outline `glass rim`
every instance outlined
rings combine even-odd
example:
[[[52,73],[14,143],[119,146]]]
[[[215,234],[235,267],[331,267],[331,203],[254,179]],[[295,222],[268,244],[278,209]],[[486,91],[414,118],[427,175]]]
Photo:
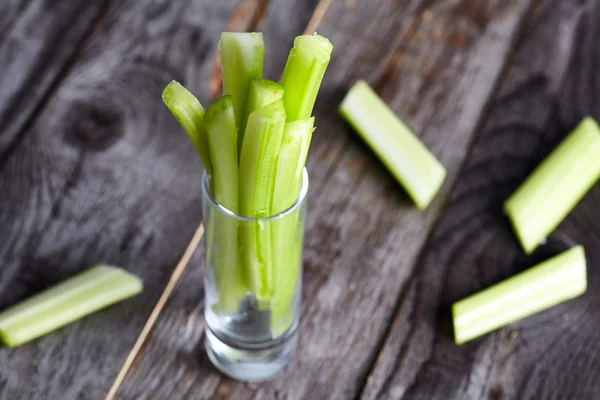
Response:
[[[309,185],[308,173],[305,166],[302,175],[302,183],[300,192],[293,205],[287,209],[279,213],[269,216],[257,218],[247,217],[236,214],[216,201],[210,191],[208,184],[208,176],[205,170],[203,173],[202,184],[203,199],[207,201],[220,212],[239,221],[247,222],[270,221],[282,218],[294,212],[302,206],[306,199]]]

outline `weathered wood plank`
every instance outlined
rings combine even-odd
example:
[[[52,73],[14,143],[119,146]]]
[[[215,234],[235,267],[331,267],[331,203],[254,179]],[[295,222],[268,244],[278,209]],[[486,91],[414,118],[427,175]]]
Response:
[[[173,78],[182,81],[206,101],[209,88],[205,77],[209,72],[218,37],[237,1],[158,1],[112,2],[102,24],[86,44],[68,74],[21,143],[9,154],[0,173],[1,202],[0,209],[0,306],[5,306],[54,282],[98,262],[116,263],[139,275],[145,281],[145,292],[136,298],[106,310],[20,348],[0,350],[0,363],[8,367],[0,370],[0,390],[4,399],[49,399],[102,398],[106,393],[200,220],[200,183],[201,165],[185,135],[160,100],[162,88]]]
[[[427,2],[416,1],[399,8],[396,1],[352,2],[332,1],[317,30],[330,38],[335,45],[334,56],[316,108],[317,125],[308,165],[311,183],[305,257],[304,306],[299,355],[284,374],[269,382],[257,385],[242,385],[224,378],[212,369],[202,350],[201,272],[197,265],[191,265],[126,382],[120,398],[136,398],[153,393],[169,394],[175,397],[256,399],[277,398],[351,398],[359,392],[393,311],[397,296],[411,273],[420,248],[444,203],[444,199],[459,170],[488,99],[496,85],[518,27],[530,5],[529,1],[499,3],[491,1]],[[358,77],[367,79],[379,88],[384,96],[449,168],[449,178],[438,199],[426,213],[416,211],[391,177],[337,115],[337,107],[347,86]]]
[[[46,102],[56,83],[60,80],[85,38],[91,33],[94,24],[102,14],[107,0],[83,2],[64,0],[57,1],[51,0],[5,0],[0,6],[0,68],[2,72],[0,79],[0,167],[4,158],[41,106]]]
[[[599,325],[592,311],[599,306],[600,218],[597,205],[600,200],[600,185],[594,188],[543,246],[531,258],[524,255],[502,211],[502,204],[531,171],[568,133],[587,114],[600,118],[600,103],[593,94],[600,89],[599,76],[600,51],[597,46],[600,1],[588,0],[575,3],[550,0],[544,0],[537,7],[515,55],[498,99],[495,103],[453,192],[449,206],[418,269],[417,278],[408,286],[393,325],[363,394],[363,399],[481,399],[535,399],[550,398],[573,399],[594,399],[600,396],[600,358],[597,351]],[[512,275],[575,244],[584,244],[588,257],[588,291],[584,296],[462,346],[454,345],[451,329],[450,308],[453,302]]]

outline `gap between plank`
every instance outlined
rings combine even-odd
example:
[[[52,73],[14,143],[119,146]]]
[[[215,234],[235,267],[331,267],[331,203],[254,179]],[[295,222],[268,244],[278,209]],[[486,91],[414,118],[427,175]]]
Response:
[[[188,264],[191,258],[199,244],[204,234],[204,228],[202,222],[194,234],[182,257],[176,266],[163,292],[158,300],[135,343],[127,357],[113,384],[104,400],[113,400],[124,379],[140,351],[166,303],[177,284],[180,278],[185,271]]]

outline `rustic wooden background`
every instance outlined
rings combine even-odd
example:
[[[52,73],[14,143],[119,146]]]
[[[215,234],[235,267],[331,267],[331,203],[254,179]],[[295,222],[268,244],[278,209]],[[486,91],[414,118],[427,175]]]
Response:
[[[600,0],[141,0],[137,1],[1,0],[0,9],[0,308],[100,261],[124,266],[144,279],[145,293],[19,348],[0,350],[0,399],[103,399],[112,387],[118,399],[600,399],[600,389],[600,185],[596,185],[540,250],[530,257],[524,256],[502,212],[501,204],[546,154],[587,114],[600,119]],[[202,248],[197,249],[176,286],[122,382],[114,381],[201,220],[200,191],[201,165],[186,137],[160,100],[161,89],[172,79],[180,80],[206,104],[220,83],[215,63],[217,39],[222,30],[263,30],[267,48],[266,76],[277,80],[295,35],[316,31],[329,37],[336,47],[316,108],[317,127],[308,163],[311,185],[306,236],[304,294],[299,355],[286,371],[271,381],[252,385],[233,382],[214,371],[202,350]],[[452,302],[507,277],[576,243],[586,246],[590,287],[586,295],[460,347],[453,344],[449,311]],[[419,212],[381,164],[337,114],[337,107],[348,87],[359,77],[368,80],[443,162],[449,174],[440,194],[426,212]]]

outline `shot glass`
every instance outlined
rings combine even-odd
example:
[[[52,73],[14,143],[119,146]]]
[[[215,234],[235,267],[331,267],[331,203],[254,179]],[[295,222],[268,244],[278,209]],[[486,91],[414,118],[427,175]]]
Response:
[[[302,278],[302,251],[306,209],[306,199],[309,185],[307,173],[304,169],[299,196],[290,208],[278,214],[263,218],[250,218],[238,215],[226,209],[213,198],[207,176],[203,177],[203,191],[202,202],[205,233],[205,256],[206,270],[204,282],[205,288],[205,345],[208,356],[216,368],[232,378],[243,381],[258,381],[266,379],[274,375],[286,366],[295,354],[297,342]]]

